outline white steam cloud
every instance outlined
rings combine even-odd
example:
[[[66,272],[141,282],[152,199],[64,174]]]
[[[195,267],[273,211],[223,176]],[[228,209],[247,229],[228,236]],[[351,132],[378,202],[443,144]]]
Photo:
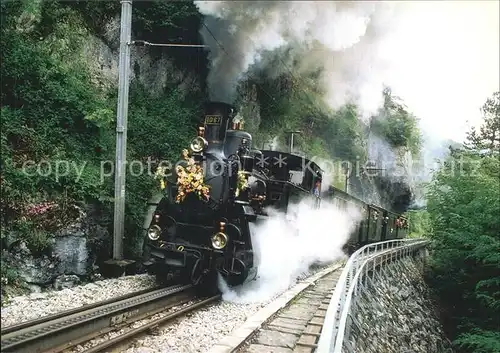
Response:
[[[229,289],[223,282],[220,286],[225,301],[245,303],[266,301],[294,284],[300,274],[308,271],[311,265],[315,263],[327,263],[343,257],[342,247],[348,239],[349,235],[361,217],[359,211],[352,209],[345,211],[341,211],[331,204],[322,199],[321,208],[316,211],[305,202],[289,206],[287,215],[274,211],[265,222],[254,227],[252,237],[254,251],[259,269],[258,279],[233,289]]]
[[[238,82],[253,69],[265,69],[273,75],[284,73],[309,73],[322,71],[318,87],[323,91],[323,99],[336,109],[348,101],[355,101],[364,109],[373,113],[380,104],[382,85],[379,73],[384,70],[384,64],[378,59],[377,44],[385,31],[393,6],[376,2],[338,1],[327,2],[273,1],[194,1],[201,13],[205,15],[205,25],[201,32],[205,43],[209,46],[210,52],[211,68],[208,79],[209,89],[212,100],[232,102]]]
[[[365,117],[376,111],[381,102],[381,91],[384,84],[390,86],[395,94],[402,97],[409,107],[421,120],[421,125],[427,133],[444,138],[461,139],[468,128],[466,121],[476,125],[481,115],[479,109],[487,97],[499,88],[499,1],[414,1],[400,2],[352,1],[194,1],[201,13],[206,15],[202,35],[210,50],[211,68],[208,80],[211,99],[232,102],[237,84],[255,69],[264,70],[269,76],[292,72],[296,75],[321,72],[317,81],[319,93],[333,109],[351,101],[357,103]]]

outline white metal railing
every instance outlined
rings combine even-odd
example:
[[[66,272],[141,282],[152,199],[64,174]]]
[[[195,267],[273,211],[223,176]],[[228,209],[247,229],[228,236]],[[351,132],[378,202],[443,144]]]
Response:
[[[349,258],[337,283],[328,307],[316,353],[341,353],[346,332],[350,330],[347,323],[348,317],[352,317],[351,309],[351,305],[356,296],[366,283],[371,272],[373,278],[375,271],[388,261],[401,259],[414,253],[414,251],[424,247],[430,242],[425,239],[397,239],[367,245],[359,249]]]

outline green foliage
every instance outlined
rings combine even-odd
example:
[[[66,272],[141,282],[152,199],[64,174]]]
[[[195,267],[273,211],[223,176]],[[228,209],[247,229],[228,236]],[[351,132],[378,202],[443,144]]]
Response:
[[[171,159],[177,159],[181,150],[187,147],[192,137],[197,135],[196,125],[202,112],[200,102],[189,96],[186,100],[177,88],[171,88],[165,96],[152,97],[142,86],[132,84],[131,91],[130,110],[131,118],[129,124],[130,133],[128,135],[129,142],[140,156],[151,156],[155,158]]]
[[[195,42],[198,38],[198,25],[202,16],[197,10],[196,6],[191,2],[168,2],[160,0],[152,0],[148,1],[133,2],[132,25],[135,37],[139,39],[156,42],[171,42],[176,41]],[[107,2],[69,1],[62,3],[78,11],[83,17],[88,26],[98,33],[103,32],[104,26],[119,14],[121,10],[120,2]]]
[[[363,135],[363,128],[360,122],[358,113],[356,107],[352,105],[347,105],[333,114],[333,116],[327,117],[323,116],[318,122],[313,132],[321,137],[326,143],[329,154],[340,160],[353,162],[357,160],[364,161],[366,158],[365,141]]]
[[[371,125],[371,130],[388,141],[392,147],[406,147],[415,157],[419,154],[421,146],[421,137],[418,125],[418,121],[416,117],[408,111],[399,98],[393,95],[389,89],[384,89],[384,105],[380,110],[378,115],[372,118]]]
[[[2,261],[2,265],[0,270],[1,280],[1,307],[8,303],[8,298],[11,296],[18,295],[22,293],[24,288],[23,284],[20,280],[19,275],[15,268],[10,264],[8,264],[4,261]]]
[[[289,145],[289,135],[286,131],[299,130],[302,134],[294,136],[294,149],[304,151],[307,155],[324,158],[354,161],[358,158],[363,161],[367,156],[364,148],[363,128],[354,105],[347,105],[337,111],[333,111],[320,99],[321,95],[317,93],[316,83],[309,77],[300,77],[288,75],[284,75],[274,80],[267,80],[260,85],[259,100],[261,104],[261,113],[262,121],[256,136],[257,141],[267,142],[275,136],[279,137],[280,143],[283,147]],[[272,91],[272,98],[268,95]]]
[[[18,283],[19,278],[17,273],[13,267],[9,266],[1,266],[1,270],[2,298],[4,294],[3,289],[4,291],[4,286],[9,285],[13,285],[11,284],[17,285]]]
[[[354,104],[348,104],[335,111],[329,108],[321,98],[322,94],[312,73],[301,75],[296,74],[282,75],[273,80],[261,79],[259,87],[259,101],[261,108],[261,124],[258,132],[254,134],[256,145],[260,147],[274,138],[278,136],[280,149],[287,150],[290,142],[288,131],[298,130],[303,133],[294,136],[294,149],[304,152],[309,156],[314,156],[336,161],[336,166],[343,162],[350,162],[354,164],[365,165],[367,158],[367,132],[371,129],[394,147],[403,147],[415,155],[419,154],[421,145],[420,133],[417,127],[417,120],[387,89],[384,93],[386,99],[385,106],[380,110],[380,114],[371,121],[371,126],[365,126],[361,119],[358,109]],[[401,188],[390,189],[391,184],[388,180],[375,184],[363,175],[362,180],[355,181],[356,177],[350,179],[350,192],[362,197],[371,192],[378,192],[387,196],[388,201],[394,201]],[[345,189],[345,178],[342,170],[334,170],[338,174],[329,179],[334,186],[341,189]]]
[[[496,155],[483,156],[473,151],[457,150],[452,152],[442,168],[435,174],[433,182],[429,188],[427,208],[430,215],[430,223],[433,230],[430,234],[434,242],[434,254],[429,281],[441,298],[446,321],[457,346],[465,352],[497,352],[500,344],[498,332],[500,313],[500,221],[498,216],[500,212],[500,161]],[[477,147],[469,140],[469,146]]]
[[[144,40],[154,43],[184,43],[201,44],[199,29],[202,17],[193,2],[179,1],[149,0],[151,1],[133,1],[132,23],[133,39]],[[105,39],[106,26],[121,13],[120,1],[67,1],[65,5],[74,9],[83,17],[88,28]],[[169,48],[169,54],[176,63],[184,67],[200,71],[202,77],[206,72],[206,57],[199,49],[175,48]],[[162,49],[158,49],[155,53],[159,53]]]
[[[119,2],[62,2],[48,1],[2,2],[1,54],[1,116],[2,130],[1,139],[2,225],[6,233],[25,241],[33,252],[43,251],[49,245],[48,237],[56,229],[74,220],[77,215],[68,211],[76,202],[99,203],[104,211],[103,217],[112,215],[114,176],[116,89],[109,92],[95,85],[86,57],[82,53],[93,28],[90,23],[104,23],[119,12]],[[174,87],[167,86],[162,94],[153,96],[141,85],[133,83],[130,88],[127,160],[126,234],[129,247],[135,245],[136,237],[142,224],[146,201],[156,187],[152,177],[159,159],[175,159],[195,133],[194,121],[199,115],[198,97],[182,94]],[[156,7],[146,9],[144,4],[136,4],[144,11],[142,22],[147,20],[146,12],[161,8],[170,11],[184,11],[193,6],[188,4],[157,2]],[[173,16],[171,26],[178,26],[179,33],[183,31],[179,12],[178,17]],[[50,210],[41,206],[48,200],[58,206]],[[56,166],[62,167],[58,176],[53,172]],[[155,23],[143,23],[152,31]],[[142,174],[138,162],[131,166],[132,161],[142,161]],[[163,23],[164,28],[172,29],[167,23]],[[156,13],[157,21],[163,15]]]
[[[100,203],[106,215],[112,214],[115,137],[116,90],[109,91],[94,84],[95,78],[89,68],[88,56],[81,55],[90,35],[98,35],[115,49],[117,40],[107,36],[108,26],[120,13],[120,2],[57,1],[53,0],[27,0],[1,3],[2,87],[1,93],[2,133],[1,138],[2,224],[28,242],[31,249],[44,250],[44,236],[53,230],[53,218],[47,217],[36,223],[26,213],[48,199],[59,205],[70,205],[80,201]],[[295,137],[295,148],[312,156],[365,163],[366,158],[364,129],[355,106],[348,105],[334,112],[322,101],[315,73],[301,76],[283,75],[273,80],[260,79],[259,101],[261,108],[262,123],[254,137],[257,147],[278,135],[280,145],[288,145],[288,130],[299,130],[303,133]],[[145,173],[138,173],[130,163],[127,168],[126,225],[128,246],[133,249],[141,225],[145,204],[156,184],[151,176],[159,159],[175,160],[195,132],[194,123],[199,115],[201,97],[180,92],[176,87],[168,86],[159,94],[154,96],[144,87],[134,81],[130,88],[127,161],[141,161]],[[192,2],[168,2],[158,0],[133,3],[133,38],[159,43],[200,43],[199,27],[202,17]],[[379,124],[382,132],[396,146],[404,145],[414,149],[418,146],[415,119],[392,98],[387,101],[385,113],[390,124]],[[207,64],[205,54],[198,50],[168,48],[165,52],[184,68],[198,73],[202,85]],[[37,173],[37,163],[45,162],[44,172],[59,161],[69,161],[69,167],[62,176]],[[70,222],[73,216],[70,212],[62,222]],[[159,49],[152,48],[151,54],[160,54]],[[344,180],[337,180],[338,186],[343,188]]]
[[[409,223],[409,236],[417,238],[427,236],[431,226],[430,221],[430,217],[429,213],[425,210],[411,210],[406,213]]]
[[[169,161],[173,164],[177,162],[180,156],[180,151],[188,146],[190,141],[196,134],[196,123],[199,119],[201,107],[195,97],[183,97],[176,88],[169,89],[168,94],[156,97],[150,96],[144,88],[138,85],[132,85],[129,110],[128,143],[130,147],[128,154],[128,161],[141,161],[143,166],[142,174],[138,162],[136,167],[130,164],[126,167],[128,171],[126,192],[127,198],[127,215],[126,219],[128,234],[133,236],[128,240],[128,248],[139,251],[136,245],[146,209],[146,202],[158,187],[158,183],[153,178],[158,161]]]
[[[67,30],[73,25],[79,27],[78,17],[67,9],[55,7],[53,2],[45,2],[39,11],[42,15],[37,25],[26,31],[19,29],[13,18],[26,16],[23,7],[17,3],[2,3],[3,21],[1,43],[3,49],[1,55],[2,97],[2,137],[1,141],[2,161],[3,220],[7,223],[9,218],[15,220],[23,217],[28,205],[49,199],[72,200],[90,196],[96,197],[101,193],[98,186],[99,168],[85,168],[86,177],[78,178],[75,169],[70,168],[65,176],[56,179],[53,168],[58,160],[64,160],[73,165],[98,163],[92,147],[97,143],[96,135],[97,127],[87,122],[85,116],[105,107],[107,102],[93,86],[82,62],[73,52],[83,40],[86,33],[80,30]],[[38,231],[32,228],[29,232],[24,224],[20,230],[21,234],[33,234],[32,241],[39,248]],[[45,41],[40,41],[40,34],[45,34]],[[37,164],[45,167],[39,168],[37,173]],[[16,229],[14,220],[11,225]]]
[[[474,330],[470,333],[467,333],[460,336],[456,341],[459,346],[464,348],[471,352],[478,353],[485,353],[500,352],[500,332],[496,331],[490,331]]]

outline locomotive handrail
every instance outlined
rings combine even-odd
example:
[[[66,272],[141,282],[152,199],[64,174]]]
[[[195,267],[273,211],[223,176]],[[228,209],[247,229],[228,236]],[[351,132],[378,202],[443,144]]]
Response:
[[[355,297],[359,289],[359,284],[364,283],[369,270],[375,271],[378,265],[382,264],[389,258],[392,260],[397,260],[412,253],[415,250],[426,246],[430,242],[425,239],[398,239],[369,244],[359,249],[351,255],[344,268],[338,281],[328,307],[316,353],[341,353],[346,332],[348,315],[350,316],[351,303]]]

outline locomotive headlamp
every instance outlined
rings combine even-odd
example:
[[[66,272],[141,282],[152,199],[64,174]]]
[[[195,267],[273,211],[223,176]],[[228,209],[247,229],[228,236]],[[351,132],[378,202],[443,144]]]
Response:
[[[212,241],[212,245],[215,249],[219,250],[224,248],[227,244],[228,240],[228,236],[224,233],[225,229],[225,222],[220,222],[219,227],[220,225],[220,231],[212,236],[211,241]]]
[[[150,227],[147,232],[149,238],[154,241],[159,239],[161,234],[161,229],[158,225],[154,225]]]
[[[191,142],[190,147],[193,152],[198,153],[202,152],[208,145],[208,143],[203,137],[199,136],[196,136]]]
[[[213,247],[218,250],[222,249],[227,245],[228,239],[228,238],[226,234],[222,232],[217,232],[219,233],[214,234],[211,239]]]

